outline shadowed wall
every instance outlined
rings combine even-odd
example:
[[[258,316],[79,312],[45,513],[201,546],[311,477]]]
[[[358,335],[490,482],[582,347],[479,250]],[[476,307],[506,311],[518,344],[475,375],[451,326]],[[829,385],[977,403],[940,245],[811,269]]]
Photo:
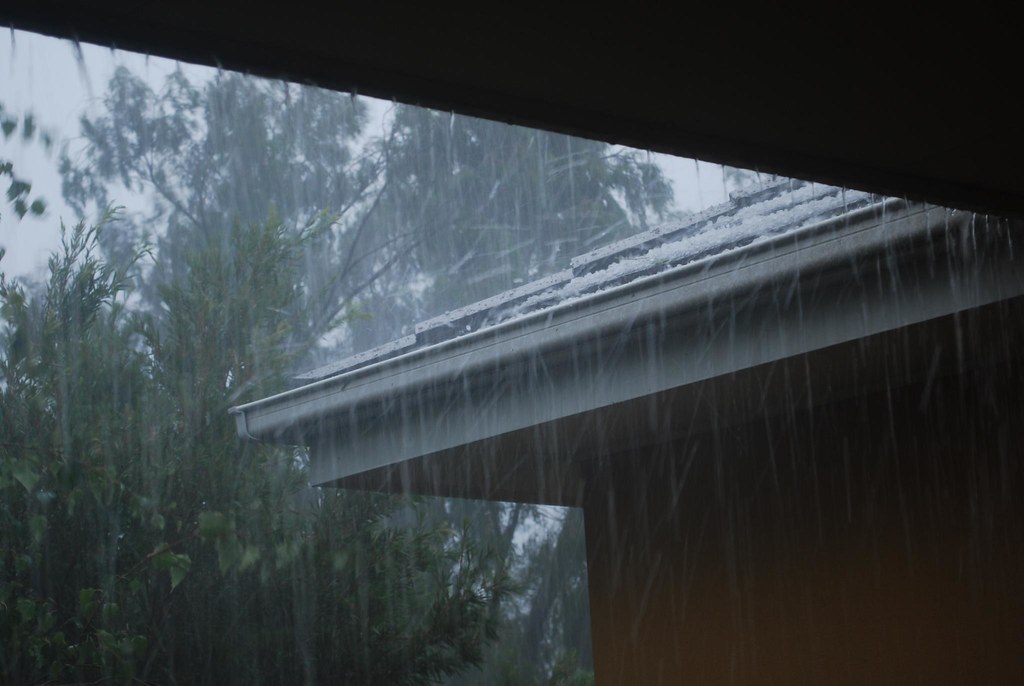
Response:
[[[1024,403],[1019,362],[1004,361],[945,376],[934,368],[928,379],[825,405],[768,408],[761,419],[680,436],[654,447],[591,460],[585,505],[595,664],[599,684],[707,684],[1024,683],[1024,465]],[[974,327],[968,320],[961,332],[969,345],[992,351],[1006,345],[998,320]],[[897,379],[900,365],[923,350],[893,344],[881,358]],[[806,389],[820,371],[811,365],[805,379],[792,379],[794,388]],[[658,410],[671,416],[671,405]]]

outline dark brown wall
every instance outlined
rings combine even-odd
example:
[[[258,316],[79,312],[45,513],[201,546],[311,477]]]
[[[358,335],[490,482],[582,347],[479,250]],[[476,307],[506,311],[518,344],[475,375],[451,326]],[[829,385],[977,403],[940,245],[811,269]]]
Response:
[[[1024,683],[1024,394],[1019,362],[999,365],[811,409],[789,410],[745,424],[680,437],[669,444],[591,462],[585,509],[595,658],[599,684],[877,684]]]

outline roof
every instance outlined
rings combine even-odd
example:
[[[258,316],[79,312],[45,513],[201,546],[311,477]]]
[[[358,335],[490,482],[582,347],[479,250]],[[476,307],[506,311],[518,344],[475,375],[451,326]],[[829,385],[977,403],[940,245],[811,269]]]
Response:
[[[653,276],[669,277],[672,271],[697,263],[709,264],[712,260],[744,248],[750,249],[789,233],[879,202],[881,198],[862,192],[788,179],[772,183],[756,191],[734,194],[730,200],[682,220],[639,233],[573,258],[567,268],[524,285],[416,324],[411,332],[383,345],[298,375],[296,379],[303,383],[324,379],[502,324],[506,324],[559,307],[570,307],[591,296]]]
[[[299,387],[233,409],[240,437],[310,446],[313,483],[353,483],[367,474],[393,482],[396,473],[425,492],[567,504],[579,477],[574,456],[606,453],[636,440],[662,440],[673,431],[693,431],[703,422],[735,421],[802,401],[821,402],[877,384],[892,384],[883,347],[869,341],[934,321],[947,322],[923,338],[926,350],[909,358],[904,376],[935,374],[929,364],[941,348],[956,349],[957,313],[1024,296],[1024,267],[1015,256],[1012,237],[1021,227],[987,216],[801,182],[782,182],[679,223],[655,229],[576,258],[565,271],[417,325],[412,333],[389,344],[305,374]],[[824,360],[815,381],[793,391],[792,373],[807,375],[808,355]],[[415,479],[409,470],[416,465],[434,465]],[[466,469],[482,469],[478,478],[466,478]],[[459,478],[441,479],[436,469]]]

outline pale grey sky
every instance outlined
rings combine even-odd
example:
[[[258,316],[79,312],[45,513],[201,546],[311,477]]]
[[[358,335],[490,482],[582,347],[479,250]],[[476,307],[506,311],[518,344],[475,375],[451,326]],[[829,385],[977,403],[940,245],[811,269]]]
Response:
[[[26,216],[21,221],[6,207],[0,210],[0,243],[7,251],[0,269],[12,275],[26,275],[42,269],[50,252],[59,245],[59,230],[61,219],[70,226],[76,222],[76,217],[61,198],[57,159],[61,145],[69,141],[73,149],[79,118],[88,108],[96,106],[115,67],[124,65],[158,83],[177,66],[173,61],[83,44],[79,50],[70,42],[21,31],[0,31],[0,102],[9,113],[21,115],[32,111],[35,115],[37,124],[54,132],[57,142],[50,154],[46,154],[42,146],[35,143],[24,144],[18,137],[0,141],[0,156],[13,161],[16,173],[33,184],[33,194],[44,197],[48,205],[48,212],[40,218]],[[198,75],[213,72],[209,68],[188,65],[188,69]]]
[[[40,274],[48,256],[59,244],[60,220],[71,226],[77,219],[61,198],[57,156],[61,145],[67,141],[73,152],[81,114],[98,103],[116,66],[125,65],[157,86],[179,65],[175,61],[83,44],[78,48],[70,42],[14,30],[0,32],[0,101],[8,112],[20,115],[32,111],[38,124],[54,132],[58,141],[51,155],[46,155],[40,144],[24,144],[14,136],[5,142],[0,136],[0,158],[12,160],[17,174],[33,183],[33,195],[42,195],[48,203],[48,212],[41,218],[27,217],[20,221],[8,207],[0,208],[0,245],[7,251],[0,268],[10,276]],[[725,200],[725,187],[720,166],[684,158],[655,154],[657,160],[673,183],[678,209],[696,211]],[[214,72],[212,68],[184,64],[191,77],[200,80]],[[390,103],[367,98],[367,103],[382,116]],[[131,207],[133,198],[119,198],[117,202]]]

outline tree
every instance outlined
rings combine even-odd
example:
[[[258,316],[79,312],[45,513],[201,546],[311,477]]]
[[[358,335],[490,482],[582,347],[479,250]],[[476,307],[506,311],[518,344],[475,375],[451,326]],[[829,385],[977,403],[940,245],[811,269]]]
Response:
[[[359,101],[327,91],[221,72],[203,84],[192,83],[181,70],[171,74],[159,92],[125,68],[119,68],[111,78],[100,115],[81,118],[82,148],[65,151],[61,161],[64,197],[82,218],[118,204],[121,197],[134,194],[147,200],[144,210],[134,216],[123,212],[102,236],[104,253],[116,263],[130,260],[135,245],[152,242],[160,258],[140,285],[143,297],[152,305],[159,300],[161,287],[183,282],[188,276],[188,254],[198,248],[229,248],[232,225],[258,223],[273,215],[292,226],[317,223],[326,228],[305,244],[301,276],[305,298],[289,323],[289,341],[300,346],[339,317],[344,318],[356,298],[395,258],[394,240],[365,231],[363,218],[381,176],[379,157],[354,150],[366,121],[365,108]]]
[[[152,239],[159,259],[142,288],[153,315],[150,339],[162,341],[174,329],[210,341],[196,359],[234,348],[237,342],[208,335],[211,315],[202,320],[182,306],[184,321],[174,322],[161,305],[200,268],[187,258],[191,245],[228,254],[238,239],[229,228],[273,216],[286,224],[315,226],[295,276],[293,306],[279,308],[283,323],[269,347],[291,352],[293,361],[336,320],[344,323],[333,339],[352,352],[391,340],[418,321],[563,268],[573,256],[647,226],[671,211],[672,191],[657,166],[640,153],[597,142],[398,105],[382,120],[380,136],[368,136],[366,107],[346,95],[222,73],[199,85],[177,72],[158,92],[128,71],[118,71],[107,90],[102,114],[82,120],[83,148],[64,157],[65,196],[81,211],[114,203],[121,188],[143,191],[149,199],[144,215],[120,222],[104,234],[104,249],[115,264],[127,264],[140,238]],[[511,566],[522,596],[501,606],[503,648],[534,660],[521,677],[532,683],[569,670],[570,654],[588,664],[582,531],[577,514],[553,521],[537,508],[521,505],[448,502],[426,504],[431,525],[461,530],[461,521],[474,522],[463,539],[477,548],[493,550],[492,574]],[[486,653],[483,679],[497,674],[504,658],[497,650]],[[197,373],[187,366],[168,375],[168,384]],[[190,421],[197,425],[211,411],[195,407]],[[514,544],[518,532],[532,528],[540,533]],[[246,368],[226,373],[234,381],[248,378]],[[216,392],[202,407],[216,407]],[[189,385],[179,399],[187,407]]]
[[[449,517],[456,513],[474,522],[473,534],[478,545],[497,551],[510,561],[509,572],[521,591],[503,602],[499,640],[487,648],[482,665],[448,678],[445,683],[454,686],[489,683],[511,686],[558,686],[587,683],[588,673],[592,682],[593,658],[591,648],[589,607],[582,511],[575,509],[556,510],[518,503],[448,500]]]
[[[763,174],[755,170],[727,166],[722,169],[725,185],[731,196],[738,194],[753,192],[760,189],[764,184],[774,182],[778,177],[773,174]]]
[[[423,685],[480,661],[484,645],[495,637],[498,603],[511,592],[507,577],[463,532],[429,526],[401,499],[339,491],[312,494],[305,486],[303,454],[260,446],[239,447],[227,409],[229,403],[278,388],[293,351],[278,344],[287,334],[284,316],[301,290],[297,277],[307,245],[323,229],[316,224],[292,230],[273,219],[252,226],[233,225],[230,251],[214,246],[186,255],[188,279],[161,288],[159,320],[148,308],[127,309],[132,264],[112,265],[98,255],[99,230],[80,225],[66,234],[62,253],[50,259],[50,281],[37,293],[0,278],[0,300],[4,324],[0,365],[0,681],[7,683],[110,680],[123,683],[319,683],[326,681]]]
[[[398,337],[411,323],[494,294],[567,265],[570,257],[648,225],[649,219],[668,216],[673,192],[658,167],[638,152],[612,148],[608,144],[401,105],[381,122],[382,134],[368,137],[367,106],[345,94],[231,74],[218,74],[202,85],[193,84],[181,71],[172,74],[159,92],[124,68],[111,79],[100,115],[80,121],[84,148],[63,155],[64,195],[81,214],[115,204],[119,187],[149,197],[145,216],[120,222],[105,238],[108,254],[131,255],[117,241],[133,246],[140,238],[154,241],[161,256],[159,271],[146,276],[151,291],[182,276],[184,247],[227,240],[226,228],[234,221],[260,221],[272,211],[286,222],[301,224],[325,214],[333,227],[310,246],[302,274],[307,291],[331,295],[321,299],[324,311],[305,306],[306,319],[291,322],[295,340],[306,340],[311,330],[341,315],[348,315],[344,337],[350,350],[365,349]]]
[[[614,148],[609,144],[490,121],[401,105],[395,107],[386,138],[378,140],[387,180],[370,221],[374,230],[414,236],[416,248],[399,267],[400,279],[379,279],[367,295],[369,310],[376,316],[356,322],[356,336],[365,335],[364,347],[394,337],[403,321],[417,321],[488,297],[568,266],[570,258],[647,227],[650,220],[669,217],[673,192],[658,166],[637,151]],[[420,293],[411,298],[406,283],[421,283]]]

